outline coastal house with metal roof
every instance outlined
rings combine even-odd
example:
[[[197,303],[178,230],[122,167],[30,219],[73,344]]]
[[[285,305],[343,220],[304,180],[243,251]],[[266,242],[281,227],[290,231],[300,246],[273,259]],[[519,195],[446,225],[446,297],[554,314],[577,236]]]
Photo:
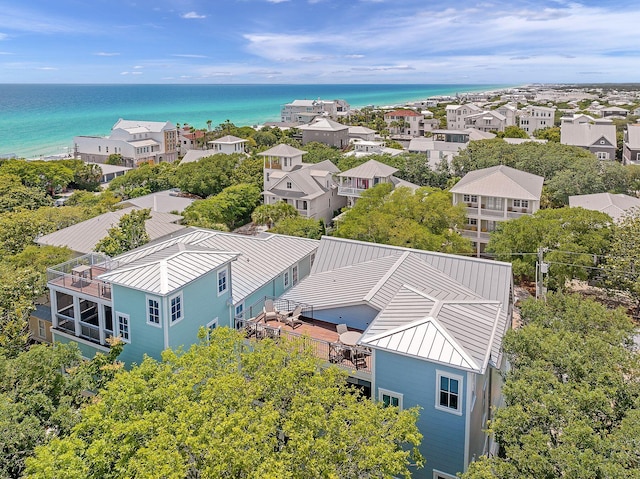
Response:
[[[108,350],[108,337],[119,336],[125,343],[121,359],[128,365],[141,362],[145,354],[158,359],[163,349],[185,347],[198,342],[199,329],[226,326],[244,331],[250,339],[304,340],[317,357],[348,372],[348,381],[370,398],[398,408],[421,407],[418,425],[424,437],[421,448],[429,467],[415,472],[416,478],[453,477],[478,456],[495,452],[494,442],[483,431],[495,408],[502,405],[500,373],[505,370],[505,358],[501,351],[502,337],[511,325],[512,301],[511,264],[331,237],[315,240],[271,234],[248,236],[194,228],[181,235],[139,248],[114,258],[93,253],[48,269],[53,342],[76,342],[86,358]],[[302,320],[295,322],[287,320],[290,311],[301,311]],[[274,317],[266,319],[267,301],[274,306]]]
[[[251,236],[196,229],[160,242],[152,243],[114,258],[96,253],[90,253],[48,269],[52,326],[51,331],[54,342],[76,342],[84,356],[90,358],[97,352],[107,352],[109,336],[120,336],[126,344],[120,358],[128,365],[141,362],[145,354],[159,359],[163,349],[191,345],[198,341],[198,332],[201,327],[235,326],[235,318],[243,318],[245,305],[264,304],[264,298],[278,296],[309,274],[313,257],[318,245],[318,240],[269,234]]]
[[[478,256],[482,255],[489,241],[489,234],[496,229],[496,225],[500,222],[534,213],[540,208],[540,200],[544,178],[503,165],[472,171],[466,174],[450,191],[453,196],[453,204],[466,204],[466,210],[467,222],[461,232],[463,236],[471,240]]]
[[[319,116],[324,116],[335,119],[339,116],[346,115],[350,110],[350,106],[346,101],[341,99],[331,100],[325,100],[319,99],[311,100],[305,99],[301,100],[297,99],[290,103],[283,105],[281,112],[281,122],[299,124],[307,123]]]
[[[310,142],[318,142],[333,147],[341,149],[347,147],[349,143],[349,127],[327,118],[319,118],[312,122],[299,126],[298,129],[302,131],[302,144],[304,145]]]
[[[212,148],[215,153],[232,154],[245,154],[246,150],[246,146],[247,140],[231,135],[227,135],[222,137],[208,142],[208,143]]]
[[[359,337],[351,347],[341,342],[342,334],[328,347],[328,360],[351,369],[350,381],[372,399],[401,408],[418,406],[420,410],[418,425],[424,436],[421,446],[428,467],[414,472],[416,478],[452,478],[466,469],[469,463],[480,456],[496,452],[496,444],[484,431],[495,407],[502,406],[501,375],[507,364],[501,350],[502,338],[511,325],[512,301],[512,276],[510,264],[499,262],[330,237],[322,237],[309,276],[281,296],[280,300],[305,304],[313,321],[328,328],[341,324]],[[353,360],[355,354],[364,355],[365,361]],[[332,354],[332,348],[339,348],[340,354]]]
[[[482,112],[482,108],[472,103],[469,103],[460,105],[452,104],[446,106],[446,129],[451,130],[462,130],[466,128],[465,118],[470,115]]]
[[[274,204],[278,202],[285,202],[295,207],[300,215],[306,218],[322,219],[328,225],[331,221],[335,212],[343,208],[346,204],[346,198],[338,194],[338,188],[334,175],[340,171],[331,161],[326,160],[316,164],[304,163],[303,156],[306,152],[284,144],[280,144],[259,154],[264,157],[264,186],[263,190],[264,204]]]
[[[394,188],[403,186],[415,189],[419,186],[394,176],[398,169],[372,159],[356,167],[337,174],[340,181],[338,188],[338,195],[342,196],[347,198],[347,206],[353,206],[362,193],[368,189],[382,183],[391,183]]]
[[[179,143],[176,126],[169,122],[140,121],[119,119],[112,128],[110,135],[105,137],[93,136],[74,136],[74,155],[87,162],[105,163],[111,154],[121,154],[125,166],[132,167],[147,163],[156,164],[162,162],[172,162],[177,160]]]
[[[594,153],[600,160],[614,160],[616,156],[617,143],[616,128],[611,119],[601,118],[594,118],[588,115],[582,114],[577,114],[570,117],[561,117],[561,144],[572,145],[580,147]]]

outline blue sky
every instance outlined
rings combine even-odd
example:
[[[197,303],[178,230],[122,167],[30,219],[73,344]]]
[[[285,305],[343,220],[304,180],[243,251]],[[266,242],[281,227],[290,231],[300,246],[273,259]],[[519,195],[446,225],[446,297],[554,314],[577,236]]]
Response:
[[[0,83],[460,83],[519,84],[535,82],[640,82],[640,2],[612,0],[574,2],[539,0],[488,1],[400,0],[25,0],[0,4]]]

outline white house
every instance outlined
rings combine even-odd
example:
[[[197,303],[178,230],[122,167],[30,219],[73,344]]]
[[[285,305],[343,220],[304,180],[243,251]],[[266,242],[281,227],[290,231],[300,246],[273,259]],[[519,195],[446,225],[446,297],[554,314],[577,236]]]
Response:
[[[302,132],[302,145],[306,144],[310,142],[318,142],[333,147],[343,149],[349,144],[349,127],[340,123],[334,121],[327,118],[319,118],[312,122],[298,127]]]
[[[111,154],[121,154],[126,166],[132,167],[147,163],[156,164],[162,162],[172,162],[178,159],[178,137],[176,127],[170,122],[160,122],[127,120],[119,119],[112,128],[110,135],[106,137],[88,136],[74,136],[74,150],[76,156],[87,162],[104,163]]]
[[[500,222],[534,213],[540,208],[540,200],[544,178],[503,165],[468,172],[450,191],[453,196],[453,205],[462,204],[466,205],[467,222],[461,234],[471,240],[478,256],[482,255],[489,241],[489,234],[496,229],[496,225]]]
[[[215,153],[232,154],[240,153],[244,155],[246,146],[247,140],[231,135],[227,135],[225,136],[208,142],[211,147]]]
[[[392,156],[396,156],[403,153],[404,150],[393,148],[389,148],[385,146],[385,142],[381,141],[370,141],[355,139],[357,140],[352,140],[353,150],[343,154],[346,156],[350,156],[361,157],[376,154],[387,154]]]
[[[555,113],[556,107],[549,107],[530,105],[523,109],[519,117],[519,127],[530,135],[531,137],[535,131],[554,126]]]
[[[334,119],[347,113],[350,109],[349,104],[344,100],[339,99],[333,100],[308,100],[296,100],[283,106],[281,110],[281,122],[302,124],[303,123],[308,123],[318,116],[327,116]]]
[[[316,164],[303,163],[302,158],[306,152],[284,144],[280,144],[260,154],[264,159],[264,186],[263,195],[265,204],[274,204],[281,201],[285,202],[295,207],[301,216],[308,218],[323,219],[326,224],[330,223],[334,212],[339,210],[345,206],[347,202],[345,198],[338,195],[337,186],[334,176],[339,170],[331,161],[326,160]]]
[[[632,211],[640,212],[640,199],[623,194],[599,193],[593,194],[569,196],[569,207],[581,207],[585,209],[602,212],[608,214],[615,222],[620,222],[624,216]]]

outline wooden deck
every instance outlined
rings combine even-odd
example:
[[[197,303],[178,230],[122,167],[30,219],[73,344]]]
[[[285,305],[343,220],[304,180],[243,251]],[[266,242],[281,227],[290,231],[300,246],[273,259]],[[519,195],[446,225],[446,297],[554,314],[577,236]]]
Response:
[[[277,339],[281,338],[292,339],[304,337],[312,339],[312,345],[315,355],[319,358],[350,370],[357,370],[364,373],[371,373],[371,353],[368,348],[357,346],[349,346],[340,343],[339,335],[334,324],[308,318],[302,318],[302,324],[293,327],[281,321],[275,320],[265,322],[263,312],[256,317],[244,321],[249,336],[259,339],[266,338]],[[363,332],[360,330],[350,329],[353,331]]]
[[[83,293],[95,297],[111,300],[111,285],[102,281],[93,279],[97,276],[107,271],[107,269],[100,267],[92,266],[86,276],[79,276],[72,273],[60,273],[58,277],[49,280],[49,283],[67,289]]]

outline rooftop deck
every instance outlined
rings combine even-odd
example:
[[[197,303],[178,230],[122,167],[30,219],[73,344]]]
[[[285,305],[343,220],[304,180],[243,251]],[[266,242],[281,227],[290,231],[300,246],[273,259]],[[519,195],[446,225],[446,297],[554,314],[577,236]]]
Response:
[[[259,340],[269,338],[276,340],[291,340],[304,339],[311,347],[316,357],[344,368],[371,374],[371,350],[365,347],[340,343],[340,335],[337,331],[336,325],[302,316],[300,324],[293,325],[287,324],[285,319],[266,321],[264,313],[260,313],[255,317],[248,319],[236,319],[236,327],[244,330],[247,337]],[[357,331],[353,329],[349,331]]]
[[[111,285],[103,281],[95,279],[99,275],[112,269],[112,263],[109,257],[103,255],[98,253],[90,253],[48,269],[47,272],[47,279],[49,284],[74,291],[80,292],[93,297],[109,300],[111,300]]]

